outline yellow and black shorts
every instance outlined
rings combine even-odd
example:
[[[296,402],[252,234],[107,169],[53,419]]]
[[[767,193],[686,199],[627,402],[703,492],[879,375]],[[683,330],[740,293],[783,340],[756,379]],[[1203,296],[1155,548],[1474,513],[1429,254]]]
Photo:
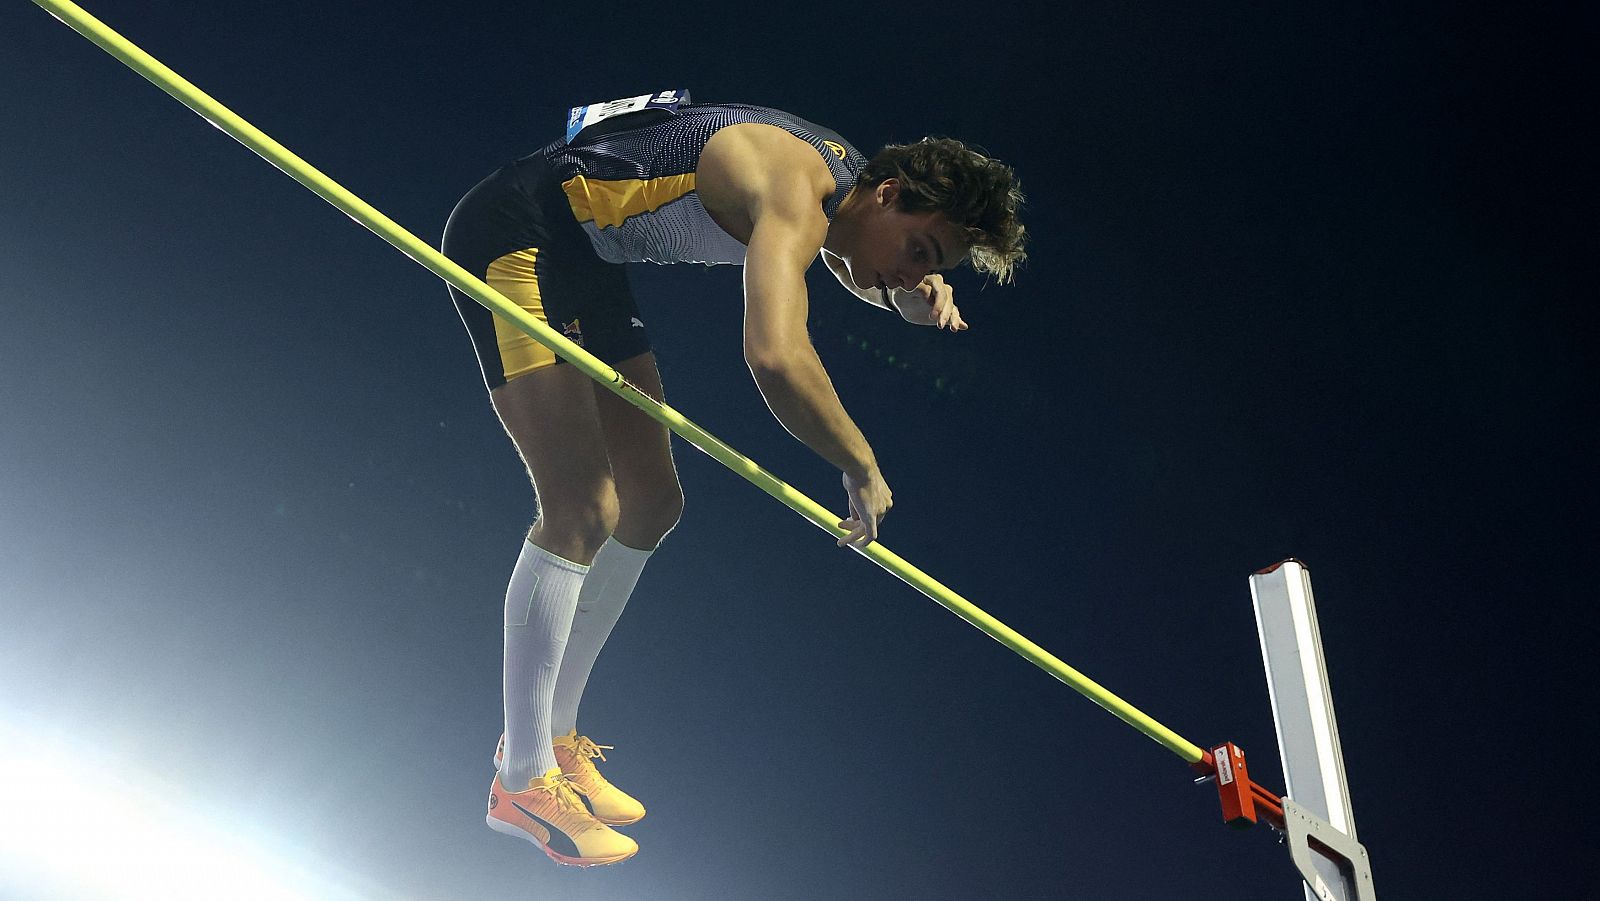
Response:
[[[622,265],[600,260],[576,219],[558,180],[538,153],[501,168],[467,193],[452,212],[444,233],[442,253],[603,361],[615,364],[650,350],[650,344]],[[452,286],[448,289],[475,348],[486,386],[491,390],[523,374],[566,361]]]

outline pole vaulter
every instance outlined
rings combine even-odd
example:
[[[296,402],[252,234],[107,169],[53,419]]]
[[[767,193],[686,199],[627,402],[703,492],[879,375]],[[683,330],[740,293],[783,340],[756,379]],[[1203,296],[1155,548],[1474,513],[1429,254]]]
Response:
[[[838,539],[850,534],[837,525],[837,516],[674,410],[627,381],[619,372],[569,340],[346,189],[69,0],[33,0],[39,6],[380,237],[690,443]],[[1263,820],[1291,837],[1291,853],[1314,901],[1375,901],[1365,849],[1352,838],[1353,828],[1342,832],[1322,817],[1250,780],[1244,752],[1229,741],[1206,749],[1189,741],[1053,655],[874,540],[856,551],[1178,756],[1198,773],[1197,782],[1215,781],[1226,824],[1242,829]],[[1258,617],[1264,648],[1269,638],[1258,596]],[[1336,875],[1331,885],[1312,864]],[[1285,725],[1280,717],[1280,745],[1284,744]],[[1316,645],[1316,664],[1320,669],[1320,644]]]

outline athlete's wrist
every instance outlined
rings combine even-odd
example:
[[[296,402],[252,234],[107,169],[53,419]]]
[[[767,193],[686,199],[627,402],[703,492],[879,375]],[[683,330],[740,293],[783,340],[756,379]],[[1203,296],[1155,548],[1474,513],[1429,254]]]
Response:
[[[866,460],[854,463],[842,469],[843,473],[856,481],[867,481],[875,479],[881,479],[881,473],[874,457],[868,457]]]

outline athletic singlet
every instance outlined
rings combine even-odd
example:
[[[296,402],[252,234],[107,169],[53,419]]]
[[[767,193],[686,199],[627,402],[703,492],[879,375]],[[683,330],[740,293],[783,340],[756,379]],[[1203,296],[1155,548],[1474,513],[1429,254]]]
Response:
[[[729,125],[751,122],[778,126],[815,147],[833,173],[837,190],[822,207],[830,222],[868,160],[837,133],[781,111],[753,105],[685,105],[668,117],[591,138],[581,133],[573,144],[561,139],[540,151],[558,179],[575,216],[600,259],[613,263],[629,262],[743,264],[746,247],[716,225],[699,201],[695,181],[699,155],[713,134]],[[626,128],[626,116],[618,123]]]

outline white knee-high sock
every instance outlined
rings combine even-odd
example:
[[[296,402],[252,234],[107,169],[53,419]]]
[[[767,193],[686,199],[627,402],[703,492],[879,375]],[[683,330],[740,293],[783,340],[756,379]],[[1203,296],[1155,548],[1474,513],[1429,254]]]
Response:
[[[525,542],[507,591],[504,624],[503,694],[506,742],[501,771],[501,783],[512,792],[526,790],[529,781],[556,766],[551,740],[550,713],[553,693],[581,587],[590,568],[556,556],[530,542]]]
[[[552,736],[565,735],[576,728],[579,703],[595,661],[633,591],[643,568],[653,552],[628,547],[611,538],[606,541],[596,556],[577,600],[577,606],[555,688],[551,718]]]

